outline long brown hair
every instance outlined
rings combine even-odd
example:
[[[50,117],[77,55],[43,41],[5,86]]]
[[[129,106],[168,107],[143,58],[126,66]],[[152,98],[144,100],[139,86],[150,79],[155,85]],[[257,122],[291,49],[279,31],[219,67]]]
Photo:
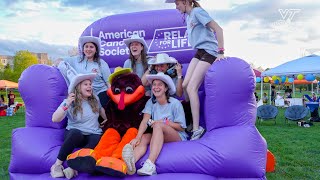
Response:
[[[187,1],[191,4],[193,8],[197,7],[201,7],[199,3],[195,0],[185,0]]]
[[[73,109],[73,115],[76,116],[79,111],[82,115],[83,114],[82,103],[83,100],[81,96],[80,89],[81,84],[83,81],[76,86],[75,91],[75,99]],[[93,94],[89,97],[88,98],[88,102],[93,112],[94,113],[98,113],[99,111],[98,101]]]
[[[93,43],[96,49],[96,51],[93,58],[93,61],[98,63],[99,67],[101,65],[100,60],[100,52],[98,52],[99,50],[97,44],[96,45],[93,41],[92,43],[91,41],[92,45]],[[78,62],[80,62],[84,61],[85,57],[84,48],[85,44],[90,43],[88,42],[86,43],[85,42],[82,48],[82,52],[80,53],[82,53],[80,57],[80,61]]]
[[[145,46],[144,48],[143,44],[139,43],[142,45],[143,49],[141,52],[141,59],[144,70],[145,72],[148,68],[147,59],[147,54],[145,52]],[[131,62],[132,67],[131,67],[134,73],[135,71],[136,73],[136,60],[134,56],[132,54],[131,50],[130,50],[130,54],[129,58]],[[130,49],[130,47],[131,43],[130,42],[129,49]]]

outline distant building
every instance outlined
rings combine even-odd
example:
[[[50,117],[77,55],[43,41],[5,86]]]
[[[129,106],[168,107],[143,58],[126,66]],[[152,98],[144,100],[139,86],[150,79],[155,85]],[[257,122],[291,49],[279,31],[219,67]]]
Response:
[[[48,64],[49,62],[48,54],[46,53],[39,53],[29,52],[32,54],[36,56],[39,64]],[[0,55],[0,63],[1,63],[5,66],[7,66],[8,63],[11,67],[13,67],[14,61],[14,56],[2,55]]]
[[[13,56],[1,55],[0,56],[0,63],[1,63],[5,66],[7,66],[8,63],[12,68],[13,64]]]
[[[49,60],[48,58],[48,54],[46,53],[37,53],[29,52],[32,54],[36,56],[39,64],[48,64]]]

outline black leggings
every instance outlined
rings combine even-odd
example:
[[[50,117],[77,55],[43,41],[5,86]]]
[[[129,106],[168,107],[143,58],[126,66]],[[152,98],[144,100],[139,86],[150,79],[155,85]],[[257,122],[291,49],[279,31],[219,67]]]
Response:
[[[109,96],[108,96],[106,91],[99,93],[98,95],[100,102],[101,106],[104,107],[105,107],[109,100],[110,100]]]
[[[94,149],[96,145],[97,145],[101,137],[101,136],[97,134],[83,135],[81,131],[77,129],[69,129],[71,130],[66,130],[64,136],[64,140],[63,145],[62,145],[57,158],[62,161],[65,161],[68,155],[72,153],[75,148],[87,148]]]

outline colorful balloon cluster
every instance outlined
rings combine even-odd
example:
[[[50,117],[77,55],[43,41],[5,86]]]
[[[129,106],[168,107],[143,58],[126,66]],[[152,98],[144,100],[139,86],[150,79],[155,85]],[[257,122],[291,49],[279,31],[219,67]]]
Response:
[[[287,82],[289,83],[293,83],[295,78],[291,77],[290,78],[284,75],[280,77],[274,75],[274,76],[271,77],[271,79],[272,79],[274,84],[278,84]],[[316,78],[315,75],[311,74],[307,74],[305,77],[303,74],[299,74],[296,76],[298,80],[302,80],[304,79],[311,82],[312,80],[313,82]],[[270,82],[270,78],[270,77],[264,77],[263,80],[263,82],[267,83]],[[262,79],[260,78],[262,77],[256,77],[256,82],[259,83],[260,83]],[[319,83],[320,85],[320,82]]]

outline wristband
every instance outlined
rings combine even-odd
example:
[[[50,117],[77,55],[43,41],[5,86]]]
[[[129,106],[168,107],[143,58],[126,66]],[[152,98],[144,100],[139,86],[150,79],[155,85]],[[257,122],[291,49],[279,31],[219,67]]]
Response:
[[[62,107],[62,108],[64,111],[68,110],[68,107],[65,102]]]
[[[224,54],[224,51],[223,50],[219,50],[218,53],[219,54]]]
[[[168,125],[169,123],[169,122],[168,118],[164,118],[163,121],[164,124]]]
[[[218,51],[224,51],[226,49],[222,48],[218,48]]]

